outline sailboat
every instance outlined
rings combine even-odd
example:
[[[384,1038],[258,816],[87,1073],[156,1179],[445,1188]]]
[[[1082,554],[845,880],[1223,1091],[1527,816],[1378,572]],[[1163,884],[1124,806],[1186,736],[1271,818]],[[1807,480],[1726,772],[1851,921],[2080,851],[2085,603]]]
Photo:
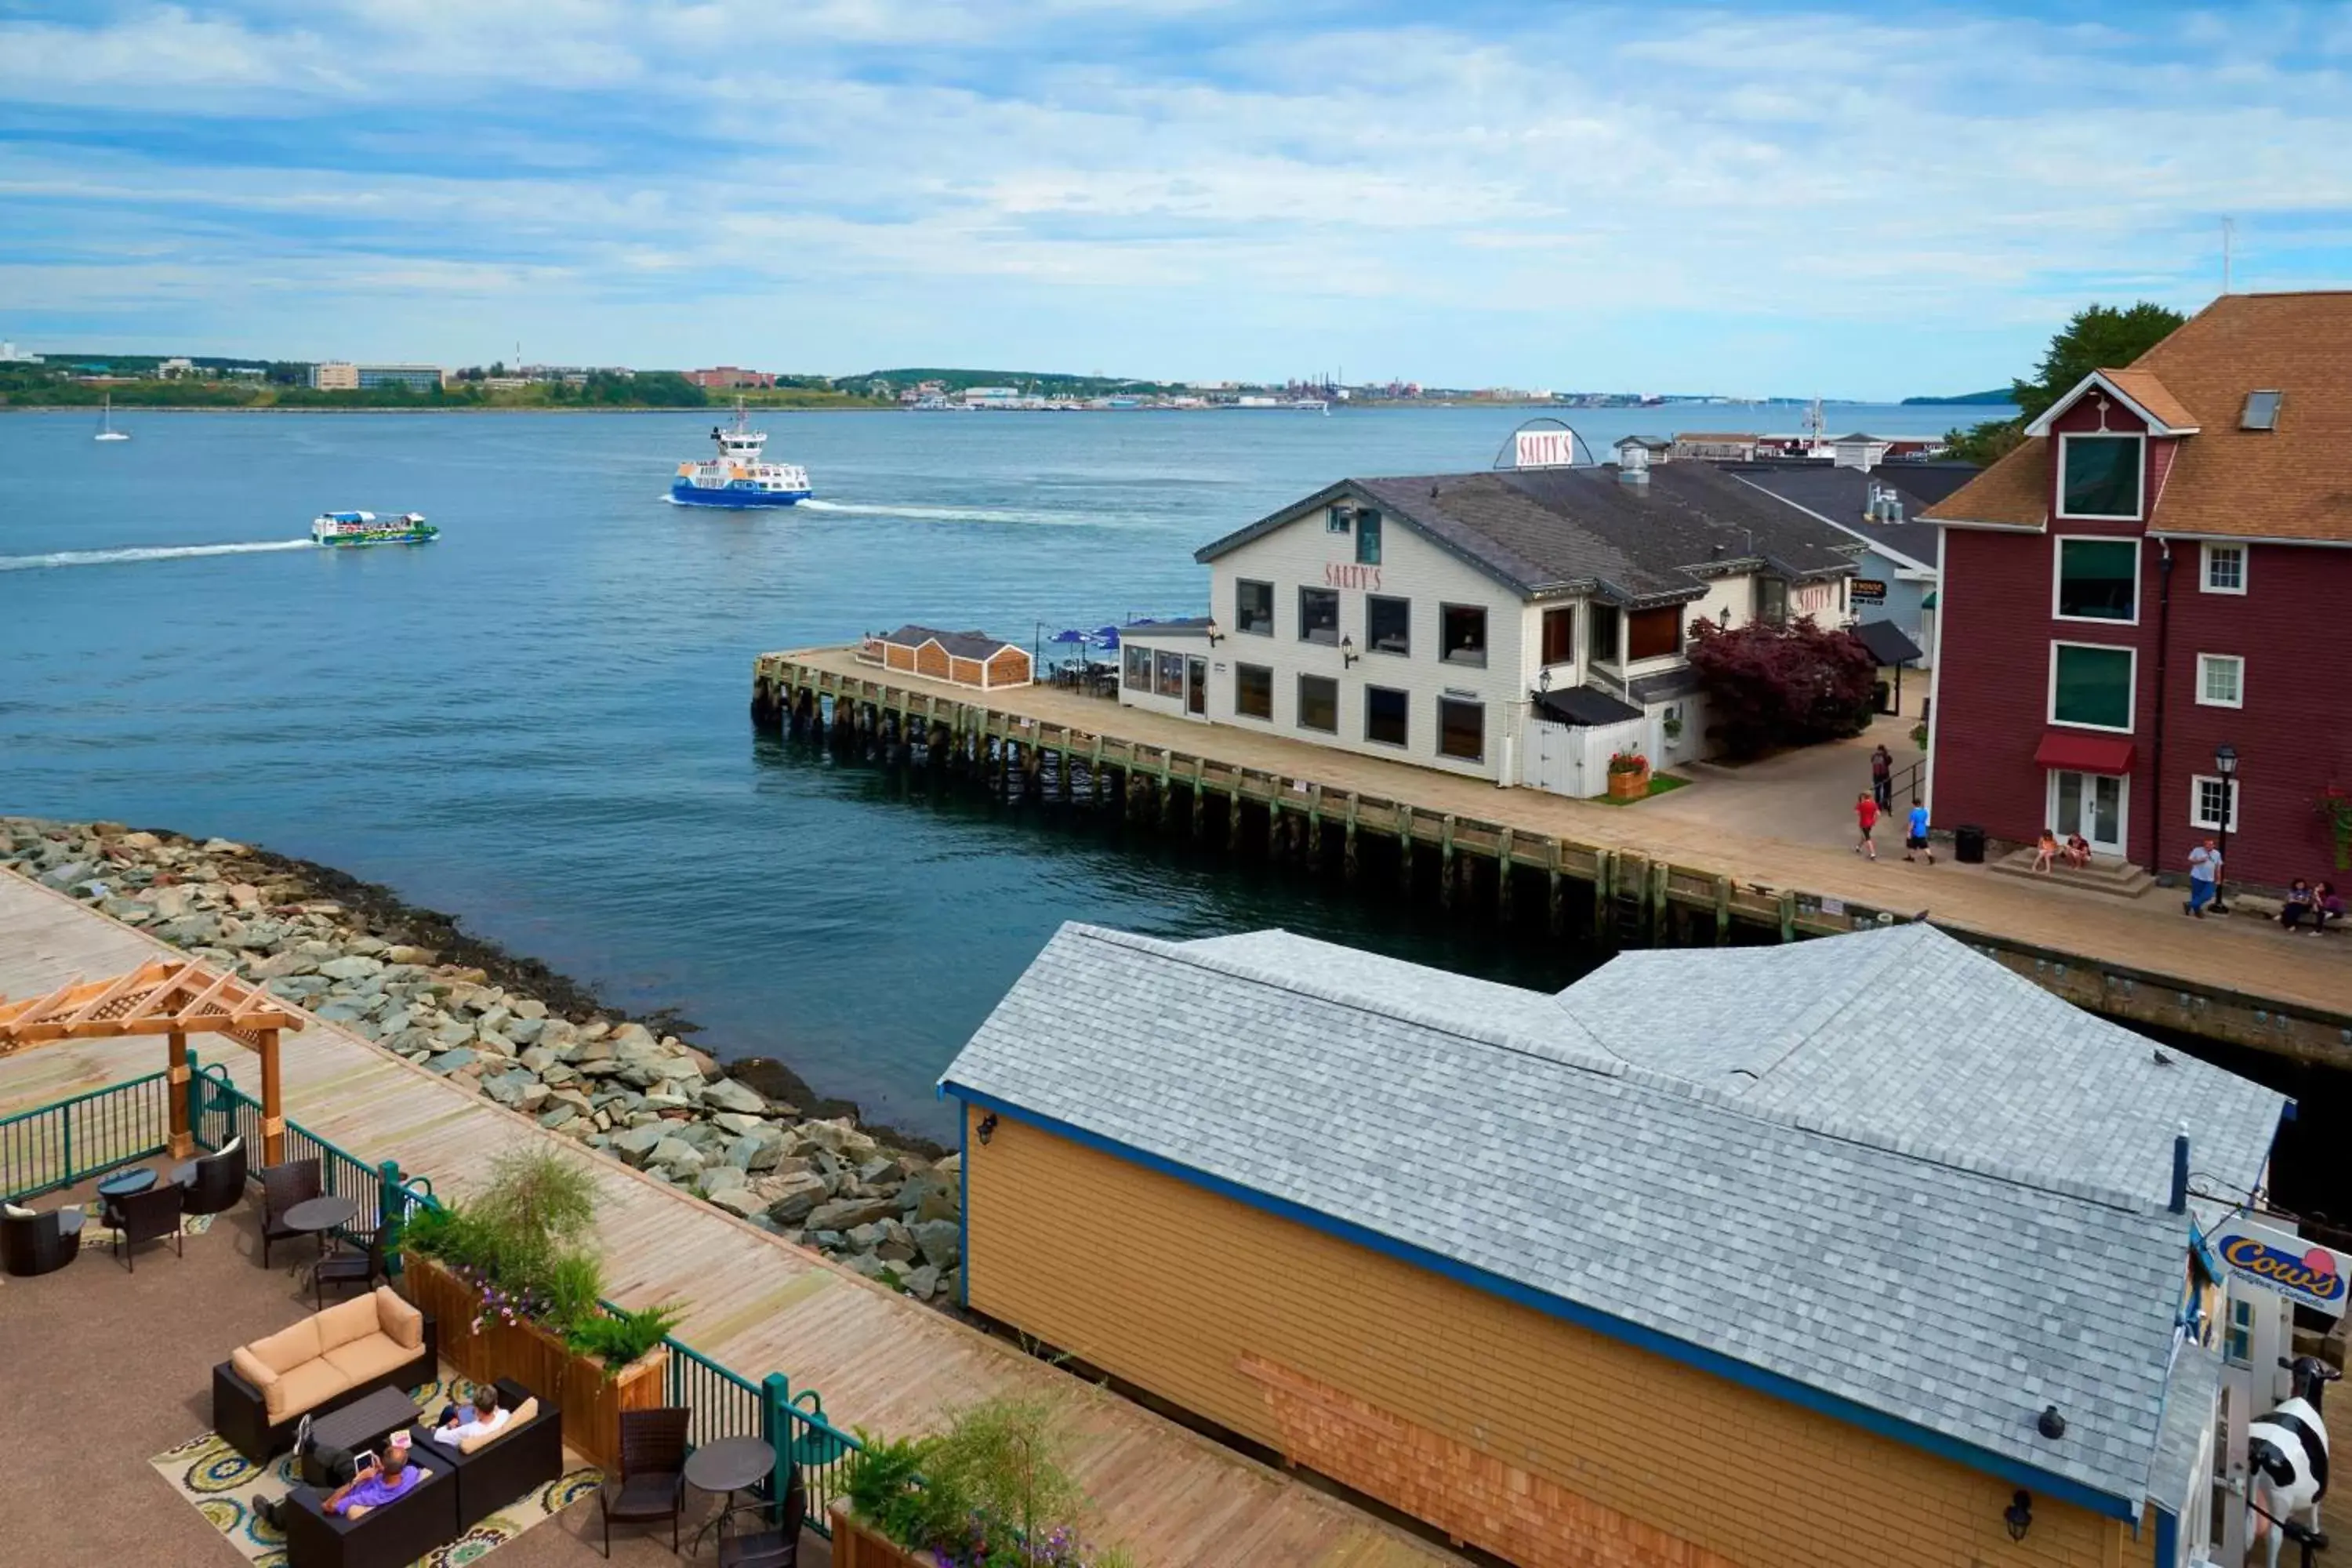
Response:
[[[113,430],[110,422],[110,394],[107,394],[102,407],[101,429],[92,437],[100,442],[126,441],[131,438],[128,433]]]

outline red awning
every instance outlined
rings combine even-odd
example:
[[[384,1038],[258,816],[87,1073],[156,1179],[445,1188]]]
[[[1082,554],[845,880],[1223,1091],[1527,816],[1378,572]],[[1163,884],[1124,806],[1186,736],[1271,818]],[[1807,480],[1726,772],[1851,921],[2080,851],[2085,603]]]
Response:
[[[2064,769],[2102,774],[2119,775],[2130,773],[2136,755],[2135,742],[2127,739],[2081,734],[2053,730],[2044,733],[2034,755],[2037,765],[2050,769]]]

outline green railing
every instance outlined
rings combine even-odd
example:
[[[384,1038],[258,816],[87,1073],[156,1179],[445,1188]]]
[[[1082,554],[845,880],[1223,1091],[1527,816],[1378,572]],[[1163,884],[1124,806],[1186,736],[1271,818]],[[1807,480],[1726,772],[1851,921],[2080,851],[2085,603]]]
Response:
[[[164,1073],[156,1073],[0,1119],[0,1195],[11,1202],[67,1187],[110,1170],[165,1152],[170,1138],[169,1089]]]
[[[786,1465],[801,1467],[810,1528],[829,1537],[828,1506],[845,1492],[847,1471],[861,1444],[829,1422],[819,1393],[808,1388],[794,1394],[782,1373],[756,1384],[671,1335],[664,1337],[670,1354],[665,1397],[670,1405],[691,1409],[690,1442],[697,1447],[728,1436],[758,1436],[767,1441],[778,1458],[767,1496],[784,1484]],[[367,1234],[383,1218],[398,1218],[416,1205],[439,1206],[428,1179],[404,1175],[391,1162],[375,1167],[289,1121],[286,1128],[286,1157],[320,1159],[323,1191],[352,1196],[361,1208],[350,1229]],[[196,1065],[190,1080],[190,1123],[200,1145],[215,1150],[236,1136],[247,1136],[249,1149],[259,1149],[260,1104],[230,1080],[225,1068]],[[606,1300],[605,1310],[620,1310]]]

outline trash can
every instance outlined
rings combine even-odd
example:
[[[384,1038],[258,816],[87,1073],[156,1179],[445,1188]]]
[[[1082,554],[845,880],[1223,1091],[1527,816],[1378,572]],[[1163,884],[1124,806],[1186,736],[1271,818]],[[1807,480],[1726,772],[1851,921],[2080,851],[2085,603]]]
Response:
[[[1968,864],[1982,864],[1985,858],[1987,832],[1979,825],[1961,825],[1954,830],[1955,858],[1958,862]]]

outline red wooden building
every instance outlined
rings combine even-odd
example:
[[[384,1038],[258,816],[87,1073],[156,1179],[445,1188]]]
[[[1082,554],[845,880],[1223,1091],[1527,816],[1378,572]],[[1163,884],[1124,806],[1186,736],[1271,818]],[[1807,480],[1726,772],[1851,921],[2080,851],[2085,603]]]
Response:
[[[2352,631],[2352,291],[2222,296],[2127,368],[2094,373],[2032,424],[2021,446],[1924,515],[1943,524],[1930,756],[1933,817],[1940,827],[1979,825],[1997,839],[2030,842],[2046,824],[2063,837],[2078,827],[2098,850],[2159,872],[2182,872],[2189,849],[2230,820],[2229,880],[2276,888],[2297,877],[2337,879],[2331,823],[2316,803],[2331,785],[2352,789],[2352,688],[2345,640]],[[2234,752],[2235,783],[2224,781],[2226,753]]]

